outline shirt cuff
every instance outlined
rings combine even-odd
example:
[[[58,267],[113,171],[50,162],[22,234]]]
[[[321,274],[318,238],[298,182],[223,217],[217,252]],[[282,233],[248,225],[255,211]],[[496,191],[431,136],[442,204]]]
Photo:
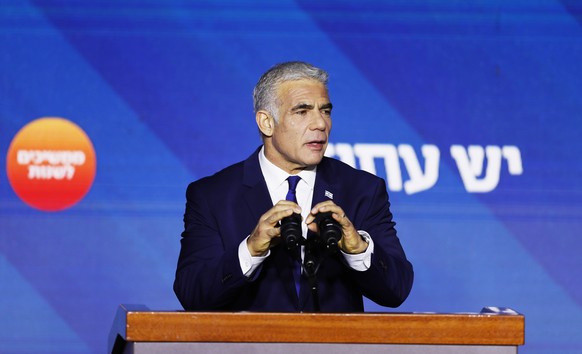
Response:
[[[349,266],[353,269],[357,271],[365,271],[369,269],[371,264],[371,257],[373,253],[374,248],[374,244],[372,239],[366,231],[358,230],[358,232],[363,239],[369,244],[365,252],[358,254],[349,254],[342,251],[344,258]]]
[[[250,278],[254,272],[261,264],[270,254],[270,249],[265,256],[256,257],[252,257],[248,248],[247,241],[248,237],[244,239],[239,245],[238,251],[238,255],[240,263],[241,270],[244,276]]]

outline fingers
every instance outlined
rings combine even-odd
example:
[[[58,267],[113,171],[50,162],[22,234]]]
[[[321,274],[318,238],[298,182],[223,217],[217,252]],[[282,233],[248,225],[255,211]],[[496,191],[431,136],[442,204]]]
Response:
[[[296,203],[289,201],[284,200],[279,202],[275,205],[261,217],[260,222],[264,222],[268,226],[272,227],[277,225],[282,219],[294,213],[301,214],[301,209]]]
[[[345,213],[342,208],[336,205],[333,201],[329,200],[318,204],[312,208],[306,220],[309,229],[313,232],[319,232],[318,227],[314,222],[316,217],[319,213],[331,212],[333,217],[340,225],[342,229],[342,237],[338,244],[340,248],[345,252],[354,254],[363,252],[367,247],[367,243],[362,240],[354,226]]]
[[[306,223],[309,225],[312,224],[316,217],[318,213],[331,212],[333,217],[342,227],[348,227],[351,225],[351,221],[347,218],[345,213],[342,208],[337,205],[331,200],[328,200],[315,205],[310,212],[310,213],[306,219]]]
[[[294,202],[284,200],[279,202],[264,214],[263,214],[247,241],[247,245],[252,256],[260,256],[265,254],[271,246],[274,239],[278,238],[281,234],[278,225],[282,219],[296,213],[300,214],[302,209]]]

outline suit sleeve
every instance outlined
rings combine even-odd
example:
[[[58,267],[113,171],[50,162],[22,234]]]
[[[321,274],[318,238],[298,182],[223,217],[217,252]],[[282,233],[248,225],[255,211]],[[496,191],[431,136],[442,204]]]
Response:
[[[187,199],[184,217],[184,230],[182,234],[180,255],[179,256],[174,285],[174,290],[182,306],[187,310],[203,311],[227,309],[229,304],[242,290],[247,283],[247,279],[242,273],[238,256],[238,244],[247,235],[241,235],[238,243],[227,242],[221,234],[219,222],[211,204],[212,199],[208,197],[204,184],[195,182],[189,185],[186,194]]]
[[[368,232],[374,241],[374,251],[369,269],[364,272],[359,272],[352,270],[353,279],[360,287],[364,295],[371,300],[382,306],[397,307],[403,303],[410,293],[414,277],[412,264],[408,261],[398,238],[390,209],[390,205],[385,183],[382,179],[378,179],[373,194],[366,202],[369,206],[357,228]]]

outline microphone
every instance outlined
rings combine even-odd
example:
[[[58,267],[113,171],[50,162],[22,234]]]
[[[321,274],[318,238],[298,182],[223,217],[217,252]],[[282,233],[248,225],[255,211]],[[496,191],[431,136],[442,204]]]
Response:
[[[291,251],[297,249],[302,239],[301,214],[294,213],[289,216],[282,219],[280,223],[281,231],[281,235],[286,245],[287,249]]]
[[[324,213],[320,213],[316,216],[315,221],[318,225],[320,238],[325,246],[328,250],[334,252],[338,250],[339,248],[338,244],[342,236],[342,230],[340,224],[332,216],[332,212],[326,212]]]

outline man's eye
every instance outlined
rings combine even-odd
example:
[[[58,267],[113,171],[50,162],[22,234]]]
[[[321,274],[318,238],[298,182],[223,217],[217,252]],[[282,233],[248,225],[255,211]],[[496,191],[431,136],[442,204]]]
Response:
[[[297,114],[301,115],[303,116],[307,114],[307,110],[300,110],[296,112],[298,113]]]
[[[328,116],[332,115],[331,114],[331,110],[325,109],[327,110],[322,110],[323,114],[324,114]]]

